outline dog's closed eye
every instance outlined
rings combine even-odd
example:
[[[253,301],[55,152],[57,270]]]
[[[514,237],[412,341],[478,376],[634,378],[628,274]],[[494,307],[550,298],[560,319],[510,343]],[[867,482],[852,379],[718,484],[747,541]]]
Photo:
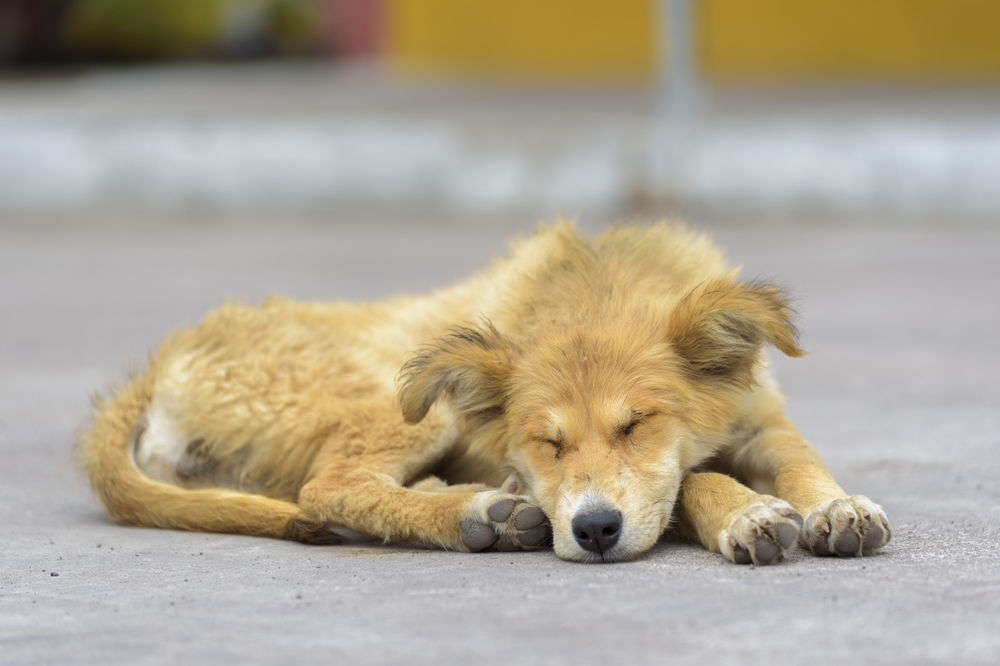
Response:
[[[550,438],[550,437],[539,436],[534,439],[541,444],[549,445],[555,449],[554,456],[557,460],[562,452],[563,446],[563,442],[559,439]]]
[[[625,438],[630,436],[642,421],[652,415],[652,414],[632,410],[631,417],[626,423],[620,425],[617,429],[617,433],[620,437]]]
[[[562,452],[563,445],[561,441],[549,439],[545,441],[555,448],[555,452],[554,456],[557,460]]]

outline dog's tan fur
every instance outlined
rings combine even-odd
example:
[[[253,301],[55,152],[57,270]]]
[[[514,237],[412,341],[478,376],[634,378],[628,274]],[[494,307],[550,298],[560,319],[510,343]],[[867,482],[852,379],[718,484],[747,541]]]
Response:
[[[550,519],[555,552],[563,558],[584,561],[629,559],[647,551],[675,517],[679,530],[735,562],[776,563],[797,540],[817,554],[861,555],[883,547],[892,533],[882,509],[863,496],[847,496],[783,413],[783,400],[767,368],[761,347],[768,342],[790,356],[802,355],[784,293],[770,284],[740,282],[710,240],[674,225],[614,229],[589,240],[567,223],[555,223],[516,247],[513,255],[459,285],[425,296],[367,304],[303,304],[273,298],[259,307],[225,305],[196,327],[172,336],[123,390],[97,403],[91,428],[81,436],[80,451],[91,481],[112,518],[126,524],[258,535],[321,543],[337,542],[334,525],[390,541],[416,541],[461,550],[540,547],[546,543],[542,511]],[[621,512],[616,539],[587,548],[573,519],[603,511]]]

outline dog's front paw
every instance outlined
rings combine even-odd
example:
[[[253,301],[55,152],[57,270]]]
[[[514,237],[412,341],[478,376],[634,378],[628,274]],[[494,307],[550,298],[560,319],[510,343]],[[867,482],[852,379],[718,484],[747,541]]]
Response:
[[[719,533],[718,542],[722,554],[733,563],[740,564],[753,563],[757,565],[773,564],[781,561],[788,550],[794,546],[803,523],[801,516],[786,502],[774,497],[765,497],[763,501],[752,504],[732,520],[728,528]]]
[[[543,548],[551,544],[551,527],[545,513],[527,497],[514,495],[498,491],[485,491],[477,494],[466,517],[460,523],[462,545],[470,552],[477,552],[489,549],[509,551]]]
[[[892,532],[887,516],[880,506],[861,494],[845,498],[830,500],[816,507],[808,517],[800,536],[801,544],[816,555],[835,555],[849,557],[872,554],[890,541]]]

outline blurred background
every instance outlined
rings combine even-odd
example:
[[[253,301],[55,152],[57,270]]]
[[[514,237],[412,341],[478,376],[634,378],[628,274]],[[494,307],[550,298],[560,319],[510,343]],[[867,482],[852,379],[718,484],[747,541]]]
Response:
[[[554,2],[465,0],[0,0],[0,222],[170,219],[272,222],[296,217],[334,222],[370,218],[451,219],[470,224],[568,214],[603,223],[614,219],[676,215],[705,219],[882,224],[996,223],[1000,203],[1000,4],[987,0],[846,0],[804,3],[793,0],[579,0]]]
[[[765,663],[790,653],[803,663],[996,663],[1000,648],[1000,488],[1000,354],[1000,230],[1000,1],[981,0],[0,0],[0,525],[0,641],[8,664],[181,663],[186,654],[278,664],[326,655],[345,663],[491,663],[514,648],[525,663],[642,663],[669,650],[675,663]],[[459,280],[504,251],[505,241],[553,214],[576,216],[588,231],[618,220],[682,217],[713,234],[748,277],[772,279],[793,289],[808,358],[772,358],[795,421],[849,492],[864,492],[885,506],[897,532],[884,557],[837,561],[804,558],[767,570],[732,569],[714,554],[666,543],[644,560],[586,577],[544,555],[461,557],[440,553],[316,550],[265,540],[126,529],[108,523],[71,459],[70,444],[82,428],[94,390],[120,384],[129,358],[138,364],[166,332],[194,322],[227,298],[255,304],[273,292],[304,300],[367,299],[427,290]],[[610,619],[607,631],[592,631],[594,617]]]

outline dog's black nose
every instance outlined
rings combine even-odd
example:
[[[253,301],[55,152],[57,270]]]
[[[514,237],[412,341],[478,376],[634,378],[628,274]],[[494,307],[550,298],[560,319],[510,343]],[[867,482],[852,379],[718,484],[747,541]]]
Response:
[[[619,511],[605,509],[575,516],[572,522],[572,528],[576,540],[583,549],[598,553],[604,553],[611,549],[617,542],[621,533],[622,517]]]

